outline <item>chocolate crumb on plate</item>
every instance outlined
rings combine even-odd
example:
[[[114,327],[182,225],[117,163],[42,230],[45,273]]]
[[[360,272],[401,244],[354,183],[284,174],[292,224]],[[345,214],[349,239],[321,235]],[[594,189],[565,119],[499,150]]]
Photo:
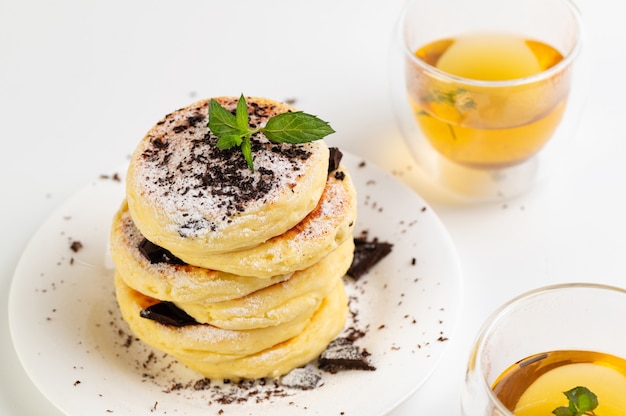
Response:
[[[318,362],[319,368],[330,373],[334,374],[340,371],[351,370],[359,370],[374,371],[376,368],[369,363],[367,359],[368,353],[352,343],[351,339],[340,337],[332,341],[324,352],[320,356]]]
[[[389,254],[392,250],[393,245],[391,243],[381,242],[376,240],[368,241],[364,238],[360,237],[354,239],[355,248],[353,261],[347,273],[351,277],[356,280],[368,272],[372,267]]]
[[[70,246],[70,249],[74,252],[76,252],[80,251],[83,247],[82,243],[79,241],[73,241]]]

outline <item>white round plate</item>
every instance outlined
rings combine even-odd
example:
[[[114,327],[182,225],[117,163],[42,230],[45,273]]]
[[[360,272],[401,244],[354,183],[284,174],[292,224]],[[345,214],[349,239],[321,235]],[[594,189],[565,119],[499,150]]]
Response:
[[[113,176],[97,179],[64,203],[39,229],[26,248],[15,272],[9,299],[9,323],[16,351],[27,373],[39,389],[51,402],[68,415],[135,415],[139,414],[224,415],[382,415],[394,408],[421,386],[437,366],[452,335],[461,301],[461,274],[456,252],[446,231],[436,215],[424,201],[401,182],[356,156],[344,155],[344,162],[353,177],[359,196],[359,216],[355,237],[366,231],[368,238],[393,243],[393,251],[366,275],[356,281],[346,277],[346,283],[351,299],[351,317],[347,326],[365,333],[355,344],[371,353],[369,359],[376,371],[351,370],[333,374],[320,371],[323,383],[312,391],[289,388],[272,381],[239,384],[218,382],[204,383],[200,376],[134,338],[119,315],[114,297],[112,266],[107,254],[110,222],[124,195],[123,180]]]

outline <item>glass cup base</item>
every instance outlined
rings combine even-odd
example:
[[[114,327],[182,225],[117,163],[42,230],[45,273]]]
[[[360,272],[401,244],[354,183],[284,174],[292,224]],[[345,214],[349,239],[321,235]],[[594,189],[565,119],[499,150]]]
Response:
[[[422,149],[413,151],[420,165],[433,180],[440,186],[461,196],[475,200],[481,200],[488,201],[514,198],[523,194],[531,189],[538,177],[539,161],[537,157],[532,157],[521,163],[509,167],[486,169],[478,169],[464,166],[451,161],[442,156],[432,149],[427,149],[424,145]]]
[[[414,159],[421,170],[429,180],[429,185],[468,202],[479,202],[502,201],[513,199],[530,191],[545,174],[547,167],[545,155],[538,154],[518,164],[508,167],[480,168],[474,168],[458,164],[448,159],[435,150],[421,132],[408,105],[402,72],[402,68],[391,68],[391,98],[393,109],[400,132]],[[550,160],[551,168],[554,164],[554,160]]]

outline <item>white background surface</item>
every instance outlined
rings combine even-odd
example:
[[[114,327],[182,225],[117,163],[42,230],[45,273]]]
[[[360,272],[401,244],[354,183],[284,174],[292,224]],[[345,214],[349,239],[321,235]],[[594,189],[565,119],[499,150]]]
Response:
[[[471,205],[455,203],[432,188],[413,164],[395,122],[390,101],[388,71],[389,46],[402,0],[324,0],[300,4],[284,1],[193,1],[163,2],[0,0],[0,231],[0,302],[6,306],[13,270],[26,243],[51,211],[93,178],[110,173],[125,160],[147,129],[164,114],[201,97],[245,94],[297,100],[297,107],[328,120],[338,132],[327,141],[381,166],[410,185],[431,204],[449,230],[459,253],[464,273],[464,302],[457,332],[451,336],[444,360],[427,383],[391,415],[458,415],[459,391],[471,343],[482,322],[495,308],[518,293],[541,285],[572,281],[589,281],[626,286],[626,181],[624,111],[626,56],[626,3],[610,0],[582,0],[578,1],[587,28],[588,50],[595,58],[590,93],[577,136],[569,148],[560,170],[530,193],[512,201]],[[0,415],[58,415],[57,411],[40,395],[21,368],[11,344],[6,316],[0,320]]]

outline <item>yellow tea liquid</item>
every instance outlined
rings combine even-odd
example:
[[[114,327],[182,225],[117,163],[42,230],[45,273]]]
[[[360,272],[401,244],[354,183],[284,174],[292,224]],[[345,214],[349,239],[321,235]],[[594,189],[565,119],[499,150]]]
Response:
[[[466,87],[462,82],[444,81],[418,73],[414,78],[421,78],[419,89],[409,93],[415,117],[426,137],[437,151],[449,159],[463,165],[475,168],[500,168],[518,164],[533,155],[549,140],[560,121],[564,110],[569,86],[567,80],[560,74],[555,75],[555,79],[523,85],[494,87],[480,86]],[[476,34],[453,39],[445,39],[425,45],[415,52],[416,56],[430,65],[456,77],[482,81],[508,81],[535,75],[559,63],[564,58],[557,50],[546,44],[505,34]]]
[[[554,351],[529,357],[510,367],[494,382],[492,389],[503,404],[517,416],[551,416],[554,409],[561,406],[568,406],[568,398],[562,393],[578,386],[586,387],[598,397],[599,405],[594,411],[597,416],[617,416],[626,414],[626,360],[607,354],[585,351]]]

